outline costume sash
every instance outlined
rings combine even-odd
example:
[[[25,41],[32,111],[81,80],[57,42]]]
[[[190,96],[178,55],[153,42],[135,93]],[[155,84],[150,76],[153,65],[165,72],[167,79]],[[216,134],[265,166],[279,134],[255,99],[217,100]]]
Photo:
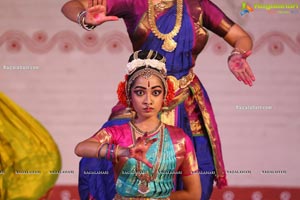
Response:
[[[222,156],[221,145],[218,130],[213,111],[209,98],[203,86],[197,76],[195,76],[193,81],[192,81],[188,87],[189,87],[190,91],[185,88],[183,89],[184,93],[179,95],[183,96],[181,97],[185,97],[187,96],[183,94],[191,91],[201,111],[202,116],[209,140],[211,145],[214,163],[215,167],[216,177],[217,187],[221,188],[227,185],[226,174]],[[183,101],[183,99],[179,99],[179,103]]]

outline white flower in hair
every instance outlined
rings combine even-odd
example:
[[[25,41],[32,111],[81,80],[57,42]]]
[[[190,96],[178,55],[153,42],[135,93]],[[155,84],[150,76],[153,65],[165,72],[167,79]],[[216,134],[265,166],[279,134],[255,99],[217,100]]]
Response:
[[[144,66],[151,66],[151,67],[160,71],[164,73],[165,75],[166,71],[166,67],[165,63],[155,59],[135,59],[133,60],[127,64],[127,74],[129,75],[134,72],[137,68]]]

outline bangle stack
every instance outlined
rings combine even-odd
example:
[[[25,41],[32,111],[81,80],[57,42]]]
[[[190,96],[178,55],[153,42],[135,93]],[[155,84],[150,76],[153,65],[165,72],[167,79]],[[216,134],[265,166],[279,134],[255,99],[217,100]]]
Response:
[[[118,155],[119,145],[105,143],[103,144],[98,147],[97,154],[98,159],[102,159],[104,158],[108,160],[118,162]],[[104,146],[106,146],[106,151],[104,155],[105,156],[101,156],[101,151]]]
[[[87,24],[85,21],[85,19],[87,11],[83,10],[85,11],[81,11],[77,16],[77,21],[80,26],[84,29],[88,31],[89,31],[93,30],[96,26],[95,25]]]
[[[114,144],[108,144],[107,150],[106,153],[106,159],[108,160],[112,160],[112,159],[114,152]]]

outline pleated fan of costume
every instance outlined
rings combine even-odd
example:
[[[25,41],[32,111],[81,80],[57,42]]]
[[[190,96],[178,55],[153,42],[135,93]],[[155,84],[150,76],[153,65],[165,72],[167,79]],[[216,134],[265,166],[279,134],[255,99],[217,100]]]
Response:
[[[52,173],[61,169],[61,159],[58,147],[49,133],[39,121],[38,121],[4,94],[0,92],[0,200],[21,199],[39,199],[46,194],[54,185],[58,177],[59,173]]]

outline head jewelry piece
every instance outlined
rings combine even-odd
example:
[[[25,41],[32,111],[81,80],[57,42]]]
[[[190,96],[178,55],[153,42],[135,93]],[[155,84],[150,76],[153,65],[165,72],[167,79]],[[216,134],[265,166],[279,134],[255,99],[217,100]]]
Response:
[[[151,51],[138,51],[134,52],[132,60],[127,64],[127,68],[126,70],[127,74],[125,76],[125,82],[120,82],[118,89],[118,96],[120,101],[125,105],[129,106],[130,94],[130,90],[135,79],[141,76],[146,79],[148,79],[153,75],[157,76],[162,82],[165,91],[164,95],[164,99],[169,102],[174,96],[174,89],[173,85],[167,78],[167,72],[165,63],[166,61],[165,57],[161,56],[158,52],[150,50]],[[143,53],[148,52],[148,56],[144,59],[139,57],[139,52]],[[158,55],[160,55],[160,59],[158,59]]]

